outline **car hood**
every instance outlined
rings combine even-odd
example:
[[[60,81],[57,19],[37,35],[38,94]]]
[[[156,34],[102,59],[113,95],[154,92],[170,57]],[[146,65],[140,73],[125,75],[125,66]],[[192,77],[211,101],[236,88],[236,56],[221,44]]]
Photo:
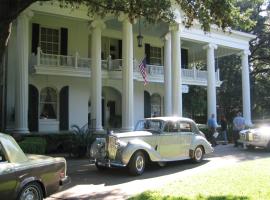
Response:
[[[42,162],[65,162],[65,159],[61,157],[53,157],[42,155],[30,154],[26,154],[26,155],[30,162],[35,162],[33,163]]]
[[[115,133],[114,134],[115,136],[119,138],[132,137],[136,137],[149,136],[154,135],[150,132],[146,131],[131,131],[131,132]]]

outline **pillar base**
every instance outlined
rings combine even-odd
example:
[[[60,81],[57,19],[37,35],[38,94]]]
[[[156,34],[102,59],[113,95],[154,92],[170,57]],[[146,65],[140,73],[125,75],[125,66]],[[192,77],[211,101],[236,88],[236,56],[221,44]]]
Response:
[[[13,131],[13,133],[18,134],[29,134],[30,133],[28,128],[15,128]]]
[[[246,120],[245,125],[248,127],[253,127],[254,126],[252,122],[251,121],[251,120],[247,121]]]
[[[135,129],[132,127],[123,127],[122,126],[121,131],[127,132],[132,131]]]

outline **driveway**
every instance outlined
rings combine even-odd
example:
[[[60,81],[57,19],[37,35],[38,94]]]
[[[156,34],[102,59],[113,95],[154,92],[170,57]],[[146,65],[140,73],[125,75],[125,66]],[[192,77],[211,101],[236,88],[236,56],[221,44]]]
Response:
[[[129,176],[127,169],[109,169],[100,173],[94,166],[89,164],[87,160],[67,160],[68,168],[68,174],[73,182],[59,192],[51,196],[46,200],[52,200],[67,199],[71,200],[80,199],[84,200],[89,199],[103,199],[107,200],[116,199],[126,199],[135,194],[151,189],[155,189],[169,183],[177,180],[181,180],[184,176],[188,176],[205,171],[213,170],[224,166],[233,165],[239,162],[269,157],[270,153],[261,149],[256,149],[252,151],[244,150],[241,148],[235,148],[231,145],[219,145],[215,147],[215,152],[207,156],[201,164],[193,164],[189,161],[183,161],[170,163],[166,166],[162,168],[156,166],[152,166],[146,169],[145,173],[143,175],[136,177]]]

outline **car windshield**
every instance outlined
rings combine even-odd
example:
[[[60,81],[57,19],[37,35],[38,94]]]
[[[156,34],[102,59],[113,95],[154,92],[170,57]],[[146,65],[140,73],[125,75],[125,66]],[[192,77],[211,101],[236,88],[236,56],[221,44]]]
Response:
[[[145,119],[147,120],[142,120],[138,121],[137,125],[136,123],[135,131],[145,131],[156,132],[160,133],[163,127],[164,122],[162,120],[150,119]]]

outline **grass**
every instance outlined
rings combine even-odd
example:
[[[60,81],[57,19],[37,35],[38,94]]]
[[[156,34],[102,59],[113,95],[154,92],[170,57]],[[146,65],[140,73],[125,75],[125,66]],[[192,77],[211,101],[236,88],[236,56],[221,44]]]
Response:
[[[147,191],[129,199],[132,200],[270,200],[270,158],[244,162],[227,167],[221,168],[203,173],[203,174],[186,177],[176,182],[170,184],[156,191]]]

